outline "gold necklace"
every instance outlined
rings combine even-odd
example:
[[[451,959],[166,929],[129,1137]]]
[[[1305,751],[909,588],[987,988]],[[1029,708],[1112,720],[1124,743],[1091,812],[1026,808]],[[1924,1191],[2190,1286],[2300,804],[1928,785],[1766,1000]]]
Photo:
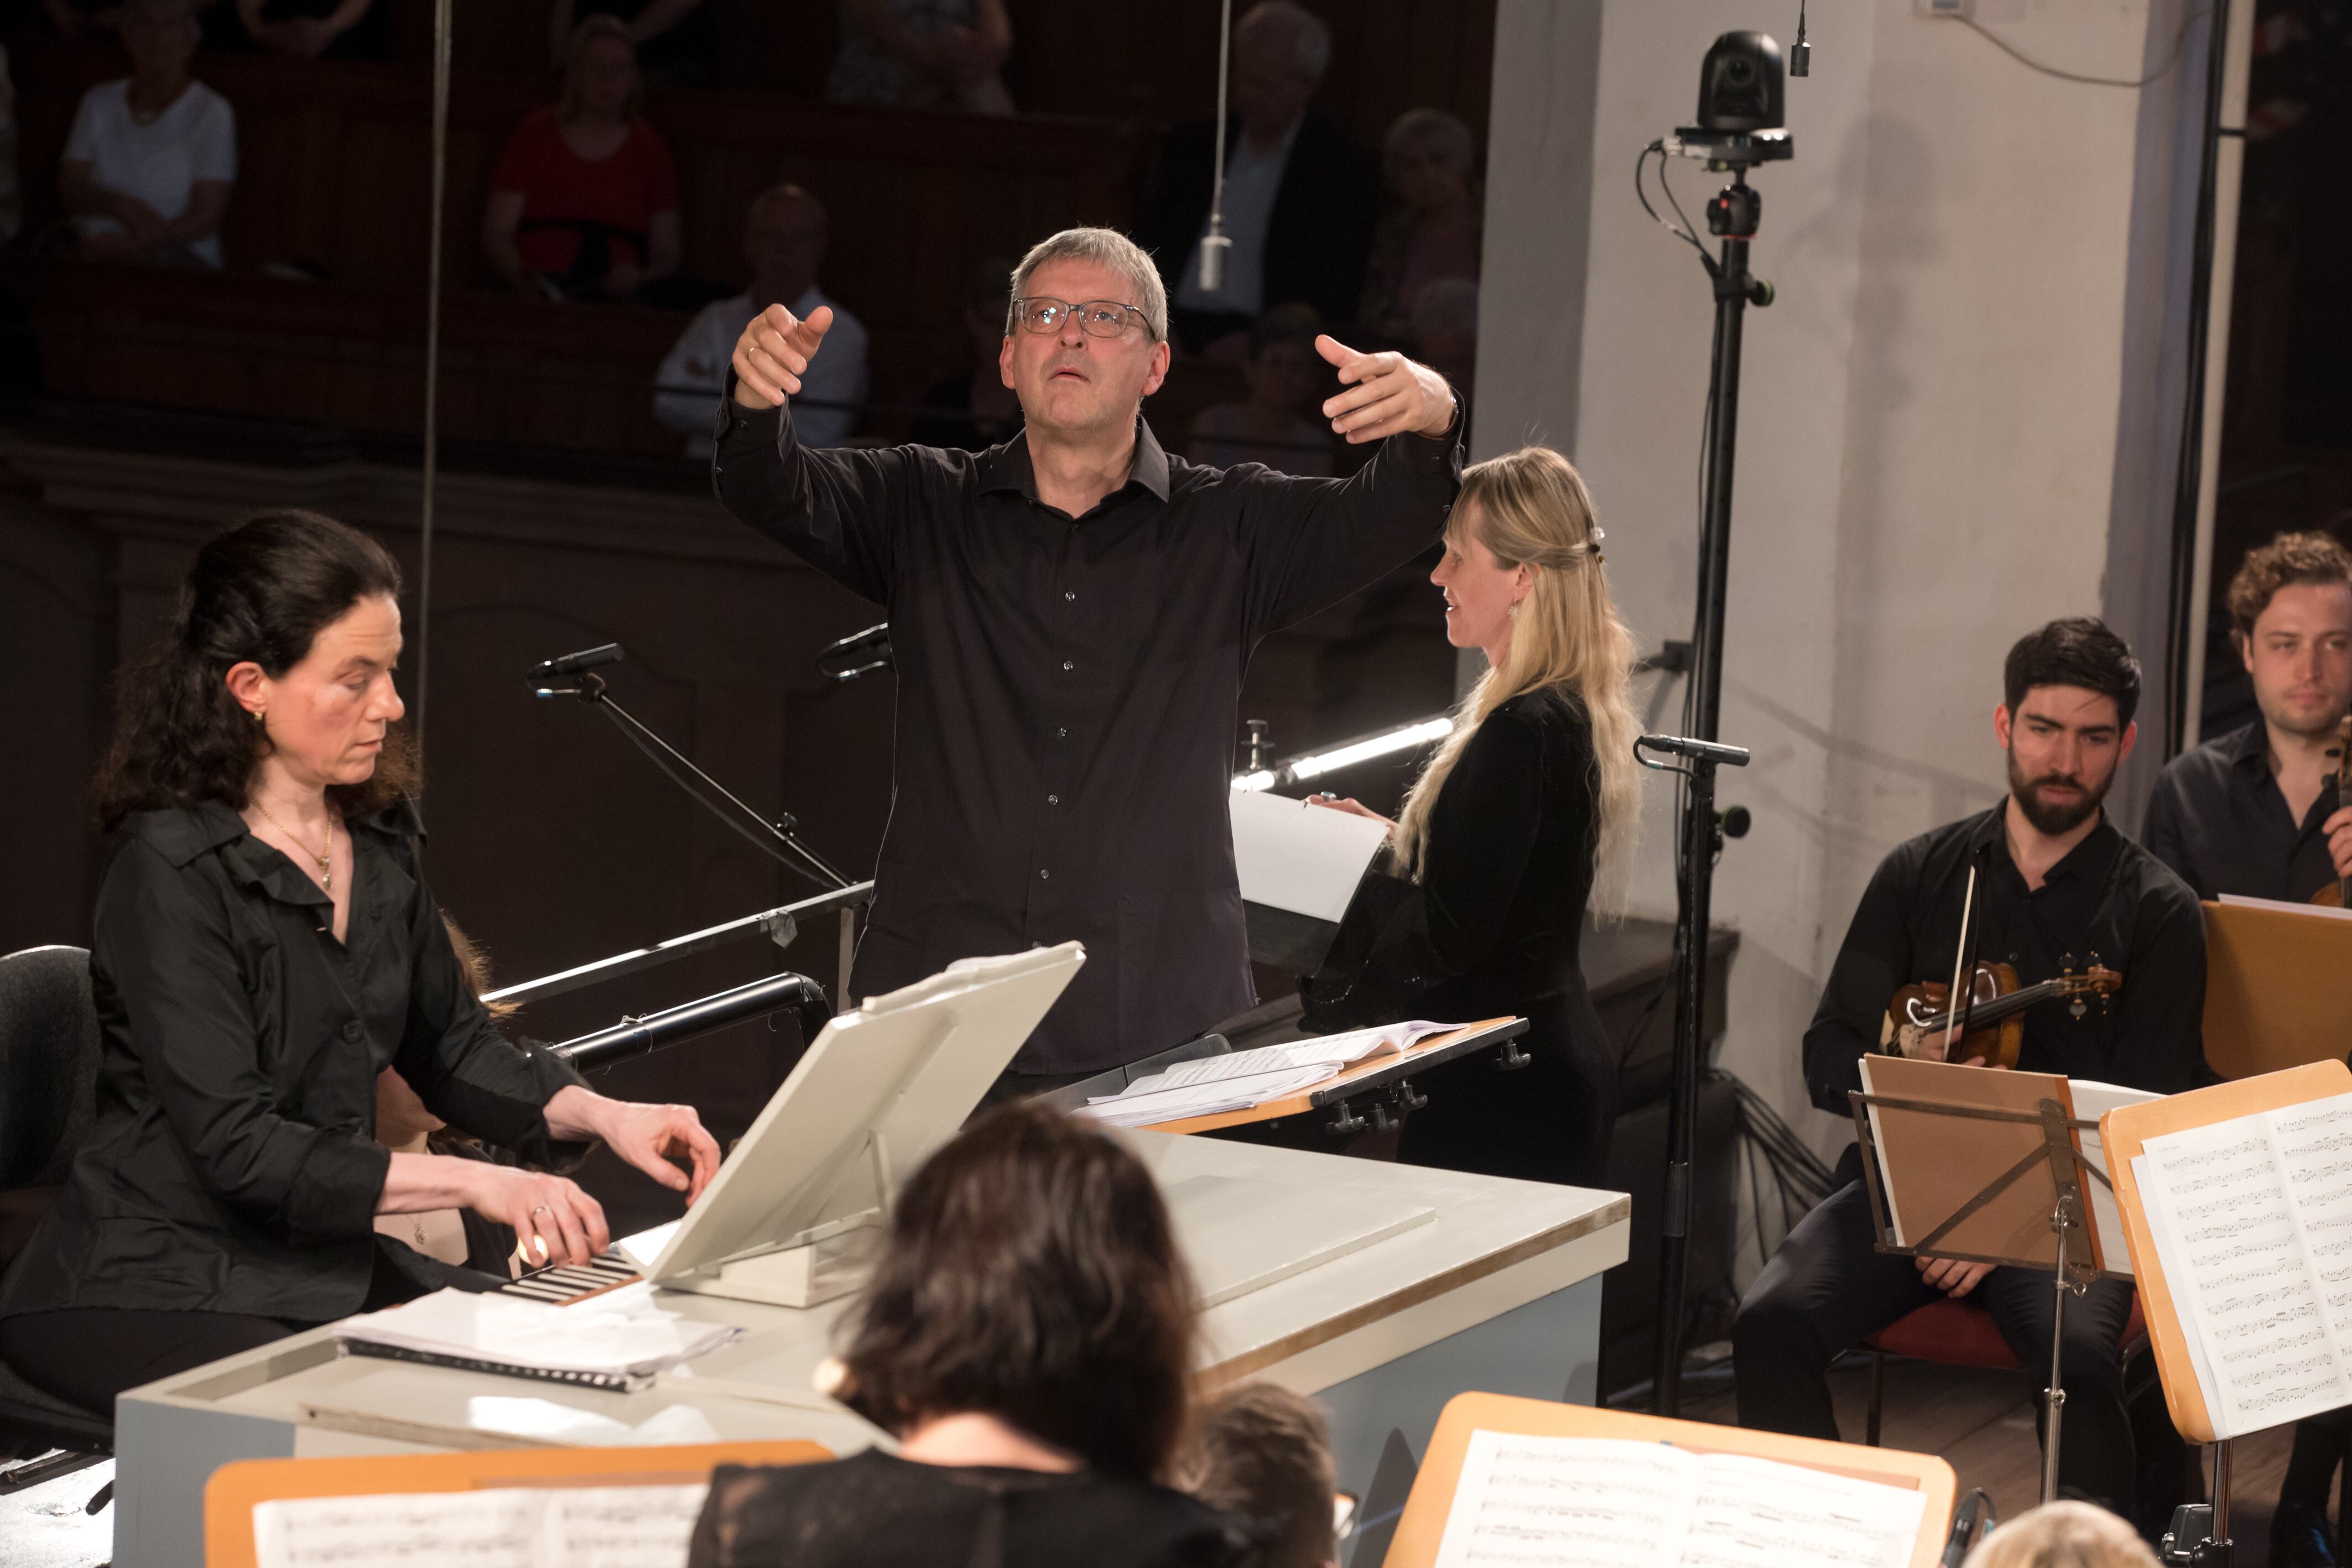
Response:
[[[332,894],[332,876],[331,853],[333,846],[333,825],[331,819],[328,848],[325,853],[314,852],[272,813],[257,795],[251,802],[261,814],[317,862],[322,874],[322,891]]]

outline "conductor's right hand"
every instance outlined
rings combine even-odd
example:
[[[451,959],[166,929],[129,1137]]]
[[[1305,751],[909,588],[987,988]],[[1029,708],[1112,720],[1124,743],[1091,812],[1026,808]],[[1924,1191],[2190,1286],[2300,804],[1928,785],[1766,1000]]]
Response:
[[[478,1167],[475,1188],[467,1206],[487,1218],[511,1227],[518,1239],[518,1251],[525,1269],[587,1262],[610,1248],[610,1237],[601,1206],[574,1183],[562,1177],[485,1163]]]
[[[738,378],[734,399],[744,407],[761,409],[782,406],[787,396],[799,394],[809,363],[835,319],[831,306],[821,306],[803,321],[781,305],[772,305],[753,319],[740,338],[731,359]]]

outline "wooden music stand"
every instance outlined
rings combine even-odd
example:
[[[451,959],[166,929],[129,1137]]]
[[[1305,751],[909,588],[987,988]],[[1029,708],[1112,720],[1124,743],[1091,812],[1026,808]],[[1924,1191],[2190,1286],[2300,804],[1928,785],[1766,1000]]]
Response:
[[[1435,1562],[1473,1431],[1485,1429],[1517,1435],[1609,1438],[1670,1445],[1692,1453],[1738,1453],[1922,1492],[1927,1498],[1910,1568],[1936,1568],[1957,1494],[1957,1477],[1948,1463],[1937,1457],[1582,1406],[1480,1393],[1465,1393],[1454,1397],[1444,1406],[1384,1560],[1385,1568],[1430,1568]]]
[[[2065,1079],[1934,1062],[1872,1058],[1871,1067],[1905,1082],[1914,1092],[1902,1095],[1849,1092],[1879,1252],[2051,1270],[2054,1286],[2049,1380],[2044,1388],[2045,1436],[2041,1500],[2056,1499],[2064,1395],[2060,1378],[2064,1301],[2096,1278],[2127,1278],[2102,1265],[2084,1192],[2085,1176],[2105,1185],[2110,1181],[2081,1154],[2077,1134],[2097,1124],[2074,1117]],[[1970,1192],[1966,1182],[1931,1200],[1930,1212],[1941,1215],[1916,1241],[1906,1241],[1893,1195],[1883,1189],[1882,1155],[1889,1181],[1897,1172],[1916,1173],[1916,1187],[1933,1188],[1948,1176],[1951,1141],[1966,1132],[1979,1149],[1996,1136],[1981,1124],[1996,1124],[2012,1131],[2011,1162]],[[2037,1237],[2019,1234],[2018,1211],[2047,1217],[2046,1228],[2055,1239],[2042,1256]],[[1906,1195],[1915,1189],[1910,1174],[1902,1177]]]
[[[1344,1103],[1358,1096],[1387,1090],[1396,1097],[1400,1110],[1410,1111],[1424,1102],[1410,1089],[1410,1077],[1449,1061],[1500,1044],[1507,1054],[1517,1050],[1510,1042],[1526,1033],[1529,1024],[1523,1018],[1486,1019],[1422,1040],[1402,1053],[1378,1056],[1350,1066],[1332,1079],[1255,1107],[1150,1124],[1139,1130],[1179,1134],[1202,1133],[1299,1115],[1339,1105],[1339,1118],[1331,1130],[1338,1134],[1361,1131],[1368,1124],[1352,1116]]]
[[[706,1480],[719,1463],[780,1466],[828,1460],[833,1454],[819,1445],[803,1439],[632,1448],[539,1449],[233,1461],[215,1469],[205,1486],[205,1563],[207,1568],[257,1568],[252,1511],[260,1503],[282,1499],[467,1491],[516,1487],[663,1486]]]
[[[2352,968],[2352,920],[2332,914],[2209,901],[2203,904],[2207,946],[2207,985],[2203,1018],[2203,1041],[2207,1061],[2225,1079],[2242,1079],[2315,1062],[2342,1060],[2352,1046],[2352,990],[2339,982]]]
[[[2100,1119],[2101,1137],[2115,1176],[2115,1187],[2168,1413],[2184,1438],[2214,1447],[2211,1528],[2202,1561],[2210,1568],[2228,1568],[2231,1552],[2229,1512],[2232,1438],[2220,1436],[2202,1393],[2180,1322],[2180,1313],[2158,1254],[2133,1164],[2151,1138],[2352,1092],[2352,1071],[2342,1060],[2330,1060],[2112,1110]]]

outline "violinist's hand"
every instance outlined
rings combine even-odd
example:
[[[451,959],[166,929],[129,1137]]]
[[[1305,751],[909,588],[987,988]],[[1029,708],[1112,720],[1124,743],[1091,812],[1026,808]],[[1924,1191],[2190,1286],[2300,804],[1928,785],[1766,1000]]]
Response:
[[[1322,403],[1322,412],[1350,444],[1359,444],[1406,432],[1434,438],[1451,430],[1456,413],[1453,392],[1443,375],[1394,351],[1362,354],[1326,334],[1314,340],[1317,351],[1338,370],[1339,379],[1349,388]]]
[[[2336,874],[2339,879],[2352,875],[2352,807],[2346,807],[2331,814],[2322,825]]]
[[[1382,824],[1392,838],[1398,824],[1366,807],[1352,798],[1343,800],[1326,793],[1311,794],[1307,799],[1307,804],[1359,816]]]
[[[1918,1257],[1914,1261],[1930,1286],[1946,1293],[1948,1298],[1957,1300],[1969,1294],[1990,1270],[1992,1264]]]
[[[731,359],[738,379],[734,400],[744,407],[759,409],[782,406],[787,395],[799,395],[808,365],[835,319],[831,306],[820,306],[805,321],[795,317],[782,305],[772,305],[752,319],[740,338]]]

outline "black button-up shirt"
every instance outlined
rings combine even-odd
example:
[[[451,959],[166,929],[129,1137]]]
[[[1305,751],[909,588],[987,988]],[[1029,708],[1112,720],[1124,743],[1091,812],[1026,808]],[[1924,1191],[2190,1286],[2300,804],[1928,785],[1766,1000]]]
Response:
[[[1193,1036],[1253,1003],[1227,804],[1242,676],[1256,641],[1369,583],[1435,540],[1459,484],[1458,437],[1392,436],[1347,481],[1291,478],[1254,464],[1219,471],[1168,456],[1140,421],[1131,479],[1080,519],[1039,502],[1025,438],[977,454],[923,447],[815,450],[801,446],[783,411],[742,409],[730,386],[717,423],[716,488],[728,509],[888,613],[898,680],[893,808],[878,862],[877,902],[856,960],[856,990],[872,995],[923,979],[952,960],[1080,939],[1088,961],[1014,1062],[1024,1072],[1076,1072],[1125,1063]]]
[[[373,1224],[391,1155],[374,1138],[375,1078],[394,1065],[430,1110],[455,1126],[544,1165],[585,1150],[550,1143],[543,1104],[579,1075],[553,1056],[512,1046],[498,1035],[471,990],[413,854],[414,816],[404,809],[349,822],[355,860],[345,941],[332,936],[332,900],[279,852],[257,839],[226,804],[134,814],[98,892],[90,973],[102,1032],[96,1118],[62,1188],[0,1290],[0,1316],[79,1307],[203,1311],[324,1322],[356,1312],[368,1291],[378,1242]]]
[[[1879,1048],[1883,1022],[1895,992],[1907,984],[1952,979],[1969,861],[1982,853],[1974,915],[1979,960],[2010,962],[2026,986],[2057,977],[2070,956],[2078,969],[2095,958],[2123,976],[2120,990],[2104,1008],[2094,998],[2078,1019],[2062,1001],[2028,1009],[2018,1068],[2170,1093],[2194,1087],[2200,1078],[2205,959],[2202,915],[2193,894],[2170,871],[2105,821],[2049,871],[2041,888],[2029,890],[2007,848],[2003,804],[1897,845],[1880,864],[1861,901],[1804,1042],[1805,1076],[1815,1104],[1843,1117],[1851,1113],[1847,1092],[1862,1088],[1857,1059]]]
[[[2337,880],[2322,824],[2340,805],[2335,784],[2325,785],[2299,824],[2294,820],[2272,770],[2266,727],[2261,720],[2184,752],[2168,764],[2159,776],[2148,806],[2144,835],[2147,849],[2185,880],[2200,899],[2214,899],[2224,894],[2302,903]]]

